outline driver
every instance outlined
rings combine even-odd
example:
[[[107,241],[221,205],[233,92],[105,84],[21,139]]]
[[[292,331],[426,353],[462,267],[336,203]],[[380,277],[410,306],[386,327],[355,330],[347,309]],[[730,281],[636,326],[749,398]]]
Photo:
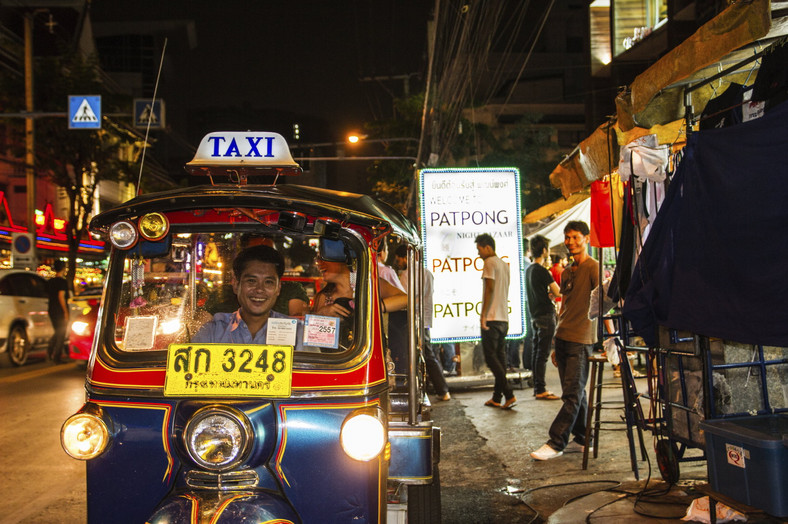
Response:
[[[215,314],[212,320],[203,325],[192,338],[192,342],[203,343],[267,344],[268,326],[268,318],[292,318],[272,310],[281,290],[281,278],[284,272],[284,260],[276,249],[262,244],[249,247],[241,251],[233,262],[233,275],[232,286],[241,307],[233,313],[220,312]],[[299,320],[296,327],[296,337],[295,350],[301,350],[303,338],[303,323]]]

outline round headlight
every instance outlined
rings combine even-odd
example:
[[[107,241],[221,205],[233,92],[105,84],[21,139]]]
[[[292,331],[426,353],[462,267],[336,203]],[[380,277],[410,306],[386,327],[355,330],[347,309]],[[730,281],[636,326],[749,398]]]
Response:
[[[100,417],[90,413],[81,412],[69,417],[63,425],[61,431],[61,445],[68,455],[78,460],[89,460],[98,456],[105,450],[109,442],[109,432],[105,423]]]
[[[226,406],[208,406],[196,412],[187,425],[184,434],[186,448],[191,458],[199,465],[210,470],[221,471],[230,469],[246,458],[251,447],[252,441],[252,430],[251,425],[244,414]]]
[[[342,427],[340,437],[342,447],[346,454],[355,460],[364,461],[372,460],[380,454],[385,444],[385,429],[380,419],[367,413],[354,414],[345,421]]]
[[[132,223],[125,221],[114,223],[110,228],[109,233],[110,242],[117,248],[122,249],[127,249],[133,246],[136,242],[138,237],[136,229]]]
[[[147,213],[139,219],[139,229],[141,236],[147,240],[153,241],[163,238],[167,233],[169,229],[169,223],[167,219],[162,213]]]

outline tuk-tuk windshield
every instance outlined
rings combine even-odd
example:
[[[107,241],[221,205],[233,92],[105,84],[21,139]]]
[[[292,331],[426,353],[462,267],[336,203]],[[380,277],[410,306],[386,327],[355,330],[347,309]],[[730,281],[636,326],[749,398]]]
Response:
[[[313,235],[291,235],[228,231],[205,232],[203,227],[199,232],[171,231],[165,242],[143,242],[126,252],[115,252],[124,259],[120,290],[109,314],[114,320],[114,350],[121,354],[166,350],[170,344],[187,344],[197,342],[294,345],[297,355],[301,352],[338,354],[352,351],[356,345],[354,311],[358,299],[356,283],[365,281],[364,264],[359,263],[350,238],[330,240]],[[272,308],[268,321],[258,330],[245,323],[233,267],[234,261],[239,254],[256,246],[269,246],[251,251],[270,253],[271,248],[281,255],[284,270],[279,282],[278,296],[272,297],[272,291],[263,286],[250,292],[248,307],[252,310]],[[299,322],[272,322],[272,318],[295,319]],[[345,305],[345,310],[325,306],[336,303]]]

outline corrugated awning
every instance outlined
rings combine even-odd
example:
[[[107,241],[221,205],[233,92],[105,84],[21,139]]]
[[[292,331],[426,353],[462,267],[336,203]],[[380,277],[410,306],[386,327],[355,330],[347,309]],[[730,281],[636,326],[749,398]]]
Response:
[[[755,0],[732,4],[681,44],[669,52],[635,79],[629,88],[619,93],[616,99],[617,114],[615,119],[600,126],[554,169],[550,176],[551,184],[560,189],[565,197],[581,190],[617,167],[619,146],[645,135],[656,133],[661,144],[673,144],[682,138],[684,111],[683,88],[685,84],[707,78],[722,68],[721,61],[742,60],[753,49],[743,47],[765,37],[776,37],[786,32],[784,28],[771,32],[771,8],[769,0]],[[700,112],[716,90],[720,93],[727,85],[713,87],[693,92],[693,106],[696,114]],[[727,83],[734,81],[741,83],[747,79],[749,72],[745,71],[722,81]]]

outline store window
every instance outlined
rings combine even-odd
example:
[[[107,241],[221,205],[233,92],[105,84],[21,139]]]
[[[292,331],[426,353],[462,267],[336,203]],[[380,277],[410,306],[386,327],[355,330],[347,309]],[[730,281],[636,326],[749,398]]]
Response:
[[[613,24],[613,44],[614,56],[617,56],[633,46],[638,42],[642,40],[667,21],[667,0],[614,0],[612,4]]]

